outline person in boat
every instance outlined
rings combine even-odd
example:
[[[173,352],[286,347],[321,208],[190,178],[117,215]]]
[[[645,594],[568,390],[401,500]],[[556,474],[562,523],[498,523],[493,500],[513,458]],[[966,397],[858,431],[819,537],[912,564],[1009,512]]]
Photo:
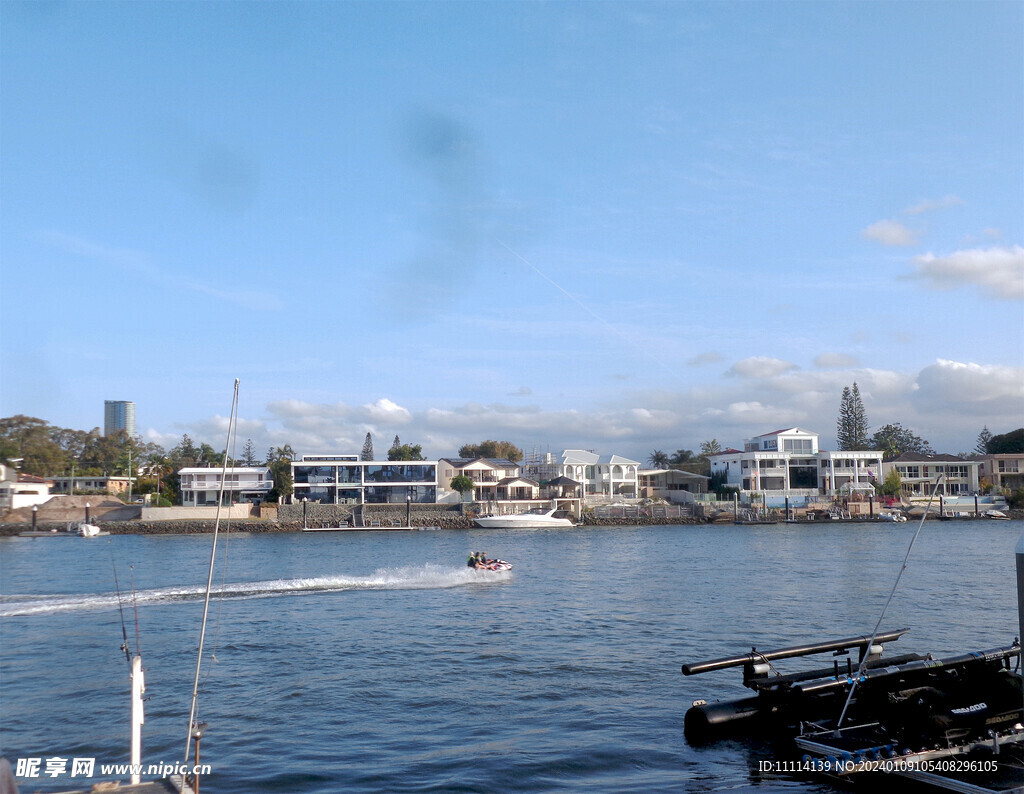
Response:
[[[477,567],[478,558],[477,557],[478,552],[471,552],[467,560],[467,567],[473,568]]]

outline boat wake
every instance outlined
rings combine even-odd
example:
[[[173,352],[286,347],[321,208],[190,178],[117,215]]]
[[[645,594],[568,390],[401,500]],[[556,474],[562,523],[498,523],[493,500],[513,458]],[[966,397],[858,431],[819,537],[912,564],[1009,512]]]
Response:
[[[443,589],[477,584],[509,581],[511,575],[507,572],[479,571],[467,568],[456,568],[428,564],[418,567],[411,566],[379,569],[369,576],[333,576],[230,583],[212,589],[212,596],[224,599],[242,599],[350,591],[422,589]],[[94,594],[0,595],[0,618],[45,615],[71,612],[112,610],[118,608],[119,601],[117,593]],[[134,602],[141,607],[202,600],[206,591],[203,585],[182,587],[167,587],[135,591]],[[121,604],[128,605],[132,600],[131,593],[121,593]]]

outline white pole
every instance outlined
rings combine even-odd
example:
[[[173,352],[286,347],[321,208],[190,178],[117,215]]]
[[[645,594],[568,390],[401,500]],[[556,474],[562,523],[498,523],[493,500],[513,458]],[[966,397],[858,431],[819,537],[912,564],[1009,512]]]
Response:
[[[136,785],[141,782],[139,771],[141,763],[141,728],[144,723],[144,709],[142,696],[145,692],[144,677],[141,656],[136,654],[132,661],[131,686],[131,757],[130,762],[132,766],[131,777],[131,784]]]

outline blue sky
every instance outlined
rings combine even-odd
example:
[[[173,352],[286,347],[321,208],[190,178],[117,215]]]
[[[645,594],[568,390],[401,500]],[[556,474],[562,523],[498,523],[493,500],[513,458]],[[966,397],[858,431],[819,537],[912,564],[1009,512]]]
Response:
[[[133,399],[142,436],[171,447],[184,432],[219,446],[234,377],[242,379],[241,432],[260,448],[289,443],[299,452],[357,452],[369,430],[380,453],[396,434],[434,458],[487,438],[508,439],[529,452],[579,447],[645,459],[653,449],[695,449],[712,437],[726,447],[779,427],[805,426],[832,447],[842,388],[857,381],[871,426],[900,421],[945,453],[972,450],[983,425],[997,434],[1024,425],[1024,4],[1017,2],[441,2],[2,3],[0,64],[0,415],[27,414],[81,430],[102,424],[103,399]]]

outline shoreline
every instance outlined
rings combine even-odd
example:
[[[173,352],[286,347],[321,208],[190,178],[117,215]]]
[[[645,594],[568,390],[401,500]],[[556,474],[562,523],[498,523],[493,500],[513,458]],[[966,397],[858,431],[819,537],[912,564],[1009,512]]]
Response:
[[[892,523],[876,519],[858,518],[761,522],[707,521],[699,519],[675,517],[601,518],[585,515],[582,527],[596,527],[678,526],[683,525],[755,526],[829,524],[887,524]],[[142,521],[137,519],[129,521],[92,521],[110,535],[192,535],[212,533],[215,524],[213,520],[188,520]],[[302,531],[302,521],[248,518],[250,519],[221,521],[221,531],[236,534],[296,533]],[[480,530],[469,517],[446,516],[444,523],[430,522],[430,518],[413,516],[412,528],[366,527],[350,528],[342,531],[378,532],[413,531],[423,529]],[[67,528],[70,522],[38,522],[36,528],[37,534],[31,537],[68,536]],[[0,523],[0,537],[18,537],[32,530],[31,522]],[[994,521],[983,516],[973,517],[942,518],[928,517],[928,521],[962,521],[987,523]],[[1024,510],[1008,511],[1009,521],[1024,521]],[[331,524],[309,523],[312,528],[331,527]],[[917,519],[911,519],[907,524],[914,524]]]

